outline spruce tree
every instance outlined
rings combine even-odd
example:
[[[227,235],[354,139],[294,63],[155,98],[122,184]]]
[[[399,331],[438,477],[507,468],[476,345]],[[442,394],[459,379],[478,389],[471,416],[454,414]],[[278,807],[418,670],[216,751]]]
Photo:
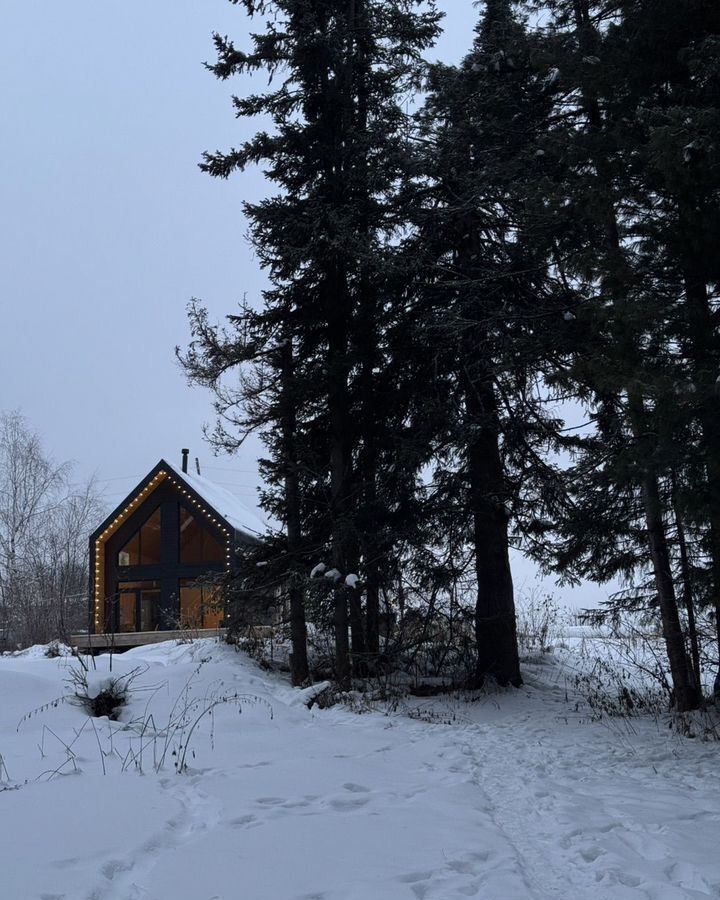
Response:
[[[701,459],[705,477],[684,491],[690,517],[705,524],[703,546],[709,563],[708,602],[718,615],[720,611],[720,396],[716,388],[720,365],[720,349],[715,310],[720,273],[717,236],[720,225],[720,158],[716,138],[720,124],[720,7],[707,0],[678,4],[657,0],[627,4],[610,37],[612,50],[627,70],[627,104],[634,112],[634,134],[637,145],[634,174],[635,227],[640,245],[639,266],[659,297],[666,298],[668,339],[673,343],[677,384],[683,385],[683,401],[697,426],[694,443],[684,448]]]
[[[313,432],[313,443],[295,442],[299,467],[316,472],[316,496],[326,500],[307,527],[320,535],[326,526],[329,545],[329,584],[333,585],[337,680],[343,688],[349,686],[351,658],[347,627],[351,625],[356,652],[366,648],[359,593],[351,578],[363,556],[367,567],[370,648],[377,651],[377,583],[381,554],[370,536],[379,530],[374,511],[378,480],[378,403],[378,384],[384,361],[371,351],[381,345],[382,314],[395,300],[387,294],[391,235],[403,224],[397,208],[397,189],[409,161],[404,96],[417,86],[422,65],[420,54],[435,38],[439,15],[418,0],[279,0],[260,2],[245,0],[241,4],[252,18],[267,16],[263,32],[253,35],[253,50],[244,53],[229,39],[216,34],[217,62],[209,67],[219,79],[265,70],[279,86],[234,101],[238,117],[267,116],[273,124],[237,149],[206,154],[201,168],[213,176],[225,177],[252,164],[260,164],[279,192],[259,203],[244,204],[254,244],[272,282],[261,317],[265,329],[275,328],[282,340],[292,339],[294,357],[302,361],[293,374],[292,401],[296,428]],[[283,450],[271,440],[270,491],[288,492],[290,486],[276,477],[283,467]],[[274,376],[282,379],[282,363],[268,357]]]
[[[623,548],[623,534],[643,534],[647,564],[651,566],[674,685],[676,706],[680,709],[694,708],[700,696],[685,644],[678,609],[669,526],[672,510],[668,481],[671,471],[683,463],[672,449],[683,424],[666,428],[671,386],[678,371],[668,324],[671,312],[667,293],[658,290],[641,265],[637,210],[653,200],[636,165],[643,148],[637,118],[639,102],[636,62],[619,51],[618,37],[631,3],[612,8],[579,0],[553,3],[563,102],[572,109],[574,96],[580,99],[566,134],[565,158],[569,161],[568,173],[558,186],[575,221],[562,242],[569,274],[587,299],[578,320],[583,331],[567,386],[590,400],[598,435],[585,442],[574,477],[582,472],[591,473],[590,481],[578,482],[581,504],[588,511],[564,524],[571,529],[592,516],[592,491],[587,486],[605,479],[622,513],[614,529],[607,515],[599,517],[607,524],[590,530],[605,549],[611,569],[628,565],[627,543]],[[606,501],[600,493],[595,493],[596,507]],[[645,528],[638,532],[638,518]]]
[[[467,524],[466,535],[474,556],[477,584],[475,615],[477,655],[476,683],[492,675],[500,684],[520,684],[513,587],[509,556],[510,524],[539,516],[556,476],[543,454],[557,443],[556,423],[544,414],[533,393],[554,350],[543,336],[547,324],[560,316],[567,298],[549,274],[550,243],[545,211],[535,203],[534,181],[544,177],[543,150],[551,108],[542,74],[533,66],[533,42],[505,0],[486,3],[472,51],[458,68],[437,65],[431,73],[429,97],[422,117],[428,143],[424,173],[431,186],[419,185],[425,201],[419,217],[419,244],[426,261],[427,283],[421,293],[418,341],[425,340],[436,354],[435,380],[444,379],[447,411],[436,434],[438,466],[436,503],[450,503]],[[523,504],[534,507],[525,517]]]

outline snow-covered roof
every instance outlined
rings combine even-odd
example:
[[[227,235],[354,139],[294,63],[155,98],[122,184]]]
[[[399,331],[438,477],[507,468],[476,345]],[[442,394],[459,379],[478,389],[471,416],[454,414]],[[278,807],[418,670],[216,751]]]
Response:
[[[184,472],[179,468],[163,459],[162,464],[172,471],[174,477],[184,482],[204,500],[230,525],[236,530],[256,538],[261,537],[266,531],[266,525],[258,514],[228,490],[210,481],[205,477]]]

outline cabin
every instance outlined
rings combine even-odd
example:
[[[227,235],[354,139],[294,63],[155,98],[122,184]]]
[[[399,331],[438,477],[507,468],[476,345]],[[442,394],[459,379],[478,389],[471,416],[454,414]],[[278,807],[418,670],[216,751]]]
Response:
[[[165,636],[156,633],[177,631],[190,628],[200,630],[216,629],[223,624],[224,612],[216,600],[212,581],[237,568],[237,551],[240,546],[259,542],[262,526],[250,511],[230,492],[199,475],[187,472],[188,450],[182,450],[182,465],[178,467],[162,459],[90,536],[90,574],[89,646],[102,646],[101,640],[92,641],[92,636],[112,636],[114,645],[132,646]]]

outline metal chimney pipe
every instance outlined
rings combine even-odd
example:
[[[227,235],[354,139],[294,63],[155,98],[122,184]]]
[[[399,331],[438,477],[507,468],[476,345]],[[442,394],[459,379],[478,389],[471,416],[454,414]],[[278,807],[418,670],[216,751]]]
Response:
[[[182,472],[187,474],[188,468],[188,463],[189,449],[184,448],[181,450],[182,456]]]
[[[199,476],[201,475],[200,465],[198,457],[195,457],[195,464],[198,477]]]

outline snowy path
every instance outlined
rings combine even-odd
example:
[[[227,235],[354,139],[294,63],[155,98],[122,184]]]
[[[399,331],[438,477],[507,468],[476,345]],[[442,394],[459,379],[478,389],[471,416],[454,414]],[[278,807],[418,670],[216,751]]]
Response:
[[[664,742],[653,726],[635,735],[615,723],[611,730],[602,725],[577,724],[568,712],[562,691],[546,694],[542,706],[518,715],[495,715],[491,724],[467,726],[459,753],[467,760],[468,771],[485,798],[484,812],[513,848],[518,869],[527,885],[511,896],[534,898],[569,898],[588,897],[612,900],[669,900],[694,897],[720,897],[720,870],[716,851],[720,825],[720,786],[712,768],[716,764],[717,748],[713,745],[701,747],[681,739]]]
[[[17,789],[0,793],[2,900],[360,900],[447,900],[469,897],[497,900],[664,900],[720,897],[720,787],[717,776],[719,746],[680,739],[648,722],[639,722],[636,733],[598,724],[581,724],[571,715],[563,694],[538,669],[529,671],[529,687],[474,703],[422,700],[428,718],[453,719],[453,724],[433,724],[399,715],[354,715],[340,709],[308,711],[286,687],[225,647],[197,646],[136,651],[115,665],[149,664],[146,683],[167,685],[153,696],[153,713],[159,721],[204,653],[202,678],[268,700],[274,717],[262,703],[246,707],[240,717],[231,705],[218,709],[213,728],[196,737],[190,775],[120,773],[109,754],[102,776],[96,737],[84,731],[75,746],[77,774],[21,784],[60,763],[62,749],[47,739],[43,759],[36,749],[45,722],[64,740],[82,725],[82,712],[66,704],[15,729],[19,716],[57,694],[63,664],[48,660],[0,659],[0,691],[6,701],[0,721],[0,750]],[[135,713],[149,701],[138,696]],[[115,732],[116,748],[126,732]]]

